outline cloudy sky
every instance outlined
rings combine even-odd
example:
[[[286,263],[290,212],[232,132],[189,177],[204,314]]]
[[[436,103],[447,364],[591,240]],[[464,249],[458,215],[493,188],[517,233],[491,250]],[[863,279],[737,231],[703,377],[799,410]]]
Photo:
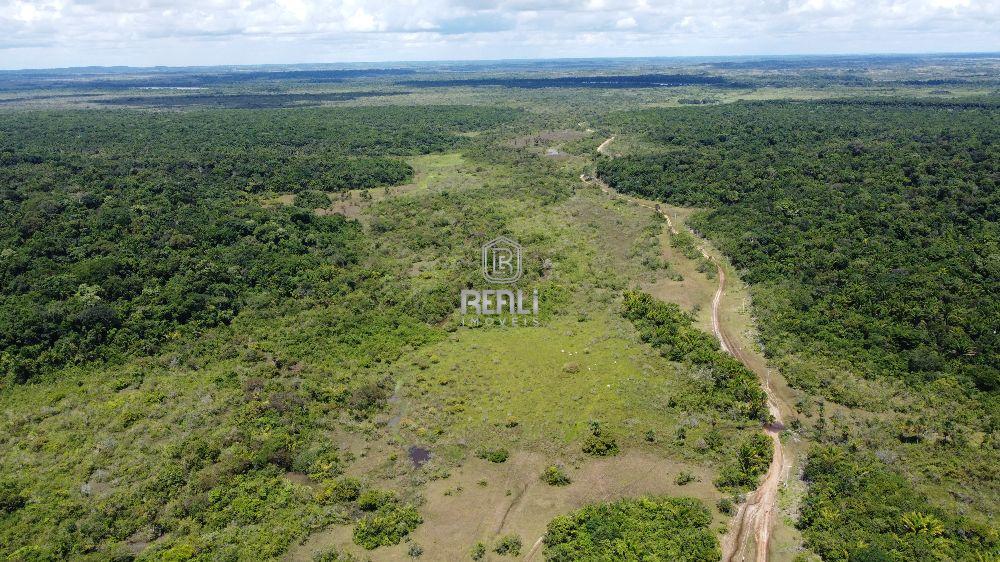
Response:
[[[622,56],[1000,51],[1000,0],[375,0],[0,0],[0,68],[25,68],[95,65],[179,65]]]

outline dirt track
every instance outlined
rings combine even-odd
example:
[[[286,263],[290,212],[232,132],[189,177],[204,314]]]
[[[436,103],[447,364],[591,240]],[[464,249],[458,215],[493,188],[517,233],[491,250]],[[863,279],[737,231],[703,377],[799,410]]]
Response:
[[[759,487],[748,495],[746,501],[739,506],[722,541],[722,562],[748,561],[766,562],[781,475],[786,467],[786,460],[779,434],[783,428],[780,411],[775,403],[776,399],[766,374],[761,375],[761,383],[767,395],[768,405],[773,421],[764,427],[763,431],[771,438],[773,445],[773,454],[770,466]],[[753,367],[720,320],[720,306],[726,283],[725,271],[717,260],[701,247],[701,254],[716,266],[719,283],[712,301],[712,329],[723,350],[732,355],[753,371]],[[631,201],[660,213],[666,219],[671,232],[677,234],[677,229],[670,217],[656,206],[617,193],[599,179],[590,180],[585,176],[581,176],[581,180],[594,182],[608,195]],[[755,546],[753,558],[747,559],[747,544],[752,535]],[[601,152],[613,139],[613,135],[597,149]]]
[[[608,145],[614,140],[615,136],[613,135],[600,144],[597,149],[598,153],[606,154],[606,150]]]

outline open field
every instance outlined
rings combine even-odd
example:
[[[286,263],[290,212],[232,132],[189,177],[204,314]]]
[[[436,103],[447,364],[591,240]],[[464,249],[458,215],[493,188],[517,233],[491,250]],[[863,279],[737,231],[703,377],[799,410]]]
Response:
[[[451,559],[464,556],[477,541],[489,543],[512,531],[531,544],[543,535],[545,524],[554,516],[590,503],[647,494],[691,495],[711,506],[725,495],[710,484],[717,477],[704,450],[688,447],[708,428],[697,422],[702,416],[674,404],[692,401],[689,374],[636,342],[632,328],[613,311],[614,304],[581,292],[572,299],[578,315],[552,318],[541,327],[459,329],[446,340],[423,349],[401,373],[385,419],[389,447],[379,446],[382,455],[395,449],[402,464],[404,448],[418,444],[430,451],[431,460],[412,475],[396,468],[382,485],[399,486],[399,478],[409,482],[431,481],[418,488],[426,519],[411,538],[431,558]],[[652,269],[642,264],[642,230],[656,218],[640,207],[612,202],[596,191],[584,190],[554,211],[582,234],[568,237],[582,242],[578,249],[602,248],[600,255],[587,256],[599,267],[618,274],[607,282],[649,282],[677,267]],[[613,458],[595,459],[580,452],[580,445],[594,419],[615,436],[625,453]],[[336,526],[311,537],[290,556],[302,560],[315,551],[333,547],[362,554],[350,544],[350,528]],[[546,465],[565,466],[572,483],[564,487],[547,486],[539,477]],[[478,449],[500,447],[510,450],[510,459],[499,465],[473,458]],[[405,544],[379,555],[387,559],[404,559],[408,548]],[[682,472],[692,474],[695,482],[679,486],[675,481]],[[681,425],[688,428],[683,442],[672,437]],[[702,277],[679,255],[675,263]],[[545,216],[523,221],[526,229]],[[725,516],[715,514],[720,529]],[[417,165],[417,178],[427,172]],[[660,237],[647,234],[655,244]]]

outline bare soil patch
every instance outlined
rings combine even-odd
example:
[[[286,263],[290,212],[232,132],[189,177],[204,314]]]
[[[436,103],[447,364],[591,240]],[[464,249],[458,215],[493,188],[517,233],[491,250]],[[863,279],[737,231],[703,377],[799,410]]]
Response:
[[[557,460],[535,452],[515,451],[507,462],[498,465],[474,458],[453,470],[450,477],[428,483],[424,491],[426,502],[420,509],[425,522],[412,533],[410,542],[369,552],[351,543],[351,526],[335,526],[313,535],[289,555],[288,561],[308,561],[314,551],[335,546],[363,558],[369,555],[378,560],[395,561],[411,560],[407,554],[410,544],[417,544],[424,549],[424,560],[464,560],[475,543],[481,541],[490,548],[500,536],[514,533],[521,537],[525,555],[543,534],[549,521],[557,515],[570,512],[588,504],[645,495],[693,496],[712,506],[722,496],[711,483],[716,473],[709,468],[662,458],[649,452],[634,450],[617,457],[601,459],[585,459],[577,465],[566,463],[566,469],[572,480],[569,486],[550,486],[539,479],[544,468]],[[682,469],[695,475],[696,481],[680,487],[674,481]],[[541,560],[539,548],[532,559]],[[491,554],[486,559],[503,560]]]

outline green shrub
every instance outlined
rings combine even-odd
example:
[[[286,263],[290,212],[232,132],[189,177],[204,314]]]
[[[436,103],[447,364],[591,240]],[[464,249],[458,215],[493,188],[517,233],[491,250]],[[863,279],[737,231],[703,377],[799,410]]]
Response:
[[[348,406],[354,411],[355,415],[358,419],[363,419],[380,410],[385,404],[391,393],[380,381],[368,381],[353,389],[348,399]]]
[[[727,498],[722,498],[717,501],[716,506],[719,512],[727,515],[731,515],[735,512],[735,507],[734,503],[731,499]]]
[[[360,493],[357,499],[358,508],[364,511],[375,511],[384,505],[396,503],[398,501],[394,492],[375,489],[369,489]]]
[[[354,562],[358,559],[350,554],[341,552],[337,547],[315,553],[312,558],[312,562]]]
[[[717,538],[710,528],[712,518],[710,513],[699,501],[689,498],[647,498],[625,499],[610,503],[589,505],[573,513],[557,516],[548,524],[544,542],[546,546],[545,559],[551,562],[562,562],[618,560],[662,560],[695,562],[708,561],[716,562],[722,557]]]
[[[585,440],[582,448],[583,452],[595,456],[613,456],[619,454],[619,448],[614,438],[610,435],[603,431],[598,422],[591,422],[591,434]]]
[[[27,499],[21,492],[16,484],[10,481],[0,481],[0,515],[9,514],[23,507],[26,503]]]
[[[317,501],[323,504],[346,503],[358,499],[361,493],[361,485],[360,481],[354,478],[346,477],[338,479],[332,483],[324,486],[320,489],[316,496]]]
[[[509,457],[509,451],[504,448],[499,448],[497,449],[485,449],[481,450],[477,453],[477,457],[495,463],[502,463],[507,461]]]
[[[325,193],[313,190],[306,190],[295,195],[294,201],[294,205],[300,207],[308,209],[327,208],[330,204],[330,199]]]
[[[160,553],[159,558],[162,562],[184,562],[190,560],[195,556],[196,552],[195,548],[189,543],[180,543]]]
[[[470,551],[470,556],[472,560],[477,561],[482,560],[485,556],[487,551],[487,547],[481,542],[477,542]]]
[[[571,479],[560,466],[555,465],[551,465],[544,470],[541,476],[541,480],[550,485],[557,486],[563,486],[571,483]]]
[[[736,458],[729,461],[720,469],[720,473],[715,482],[716,487],[720,489],[746,489],[756,487],[759,479],[769,468],[773,453],[773,443],[769,437],[760,433],[756,433],[743,440],[738,449]]]
[[[687,471],[681,471],[675,479],[675,483],[680,486],[683,486],[687,484],[696,480],[695,476],[691,472]]]
[[[355,543],[369,550],[382,546],[396,545],[421,523],[422,519],[414,506],[407,504],[389,503],[383,505],[376,511],[360,519],[355,528],[353,535],[353,539]]]
[[[493,550],[497,554],[503,556],[519,556],[522,548],[522,542],[519,536],[514,534],[511,534],[503,537],[498,541]]]
[[[303,450],[296,454],[292,463],[292,469],[306,473],[311,480],[322,481],[335,478],[343,472],[339,451],[328,443],[324,443]]]

